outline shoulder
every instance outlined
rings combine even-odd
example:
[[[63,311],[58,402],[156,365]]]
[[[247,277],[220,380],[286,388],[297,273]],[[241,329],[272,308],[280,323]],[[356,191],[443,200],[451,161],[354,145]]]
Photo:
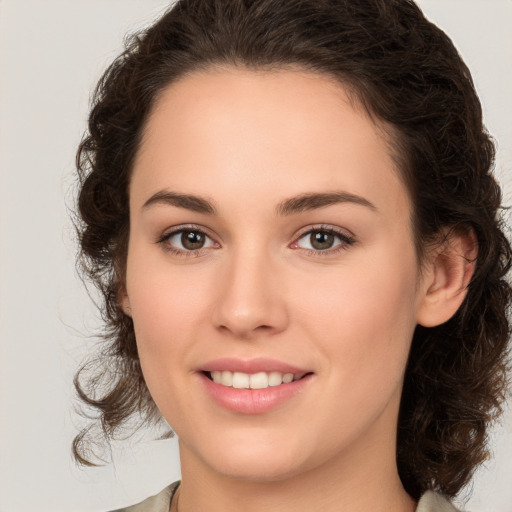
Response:
[[[448,500],[441,495],[431,491],[427,491],[421,498],[419,502],[417,507],[416,512],[459,512]]]
[[[111,512],[168,512],[171,500],[178,487],[180,482],[178,481],[165,488],[161,492],[154,496],[148,498],[142,502],[125,508],[115,510]],[[420,500],[415,512],[459,512],[447,499],[440,495],[431,491],[427,491]]]
[[[137,504],[112,511],[110,512],[167,512],[169,511],[171,499],[178,487],[180,482],[177,481],[164,489],[156,495],[152,496]]]

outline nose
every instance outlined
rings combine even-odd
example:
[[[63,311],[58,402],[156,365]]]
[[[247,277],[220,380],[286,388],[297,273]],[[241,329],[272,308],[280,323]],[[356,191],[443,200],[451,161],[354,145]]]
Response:
[[[267,255],[244,251],[224,262],[224,267],[218,276],[219,287],[213,314],[213,322],[216,328],[238,339],[249,339],[262,335],[271,335],[281,332],[286,329],[288,322],[288,313],[286,304],[282,273]]]

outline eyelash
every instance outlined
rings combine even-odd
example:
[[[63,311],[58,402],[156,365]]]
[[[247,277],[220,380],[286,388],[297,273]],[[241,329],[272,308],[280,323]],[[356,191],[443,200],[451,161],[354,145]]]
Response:
[[[203,235],[209,240],[213,241],[213,239],[201,226],[189,224],[191,225],[183,225],[163,234],[157,241],[157,244],[161,245],[165,251],[179,257],[198,257],[202,255],[204,251],[209,249],[209,247],[204,247],[194,250],[179,249],[171,245],[169,241],[172,237],[186,231],[195,232]],[[218,243],[214,242],[216,245],[220,245]]]
[[[355,239],[353,235],[350,235],[345,232],[328,225],[320,225],[318,226],[314,226],[309,228],[300,234],[291,245],[295,249],[299,249],[317,257],[324,257],[331,256],[347,249],[355,243]],[[340,243],[331,248],[325,250],[321,250],[302,248],[298,247],[298,242],[307,236],[310,236],[314,233],[326,233],[332,235],[338,239]]]
[[[346,233],[331,226],[326,225],[312,226],[297,236],[290,246],[291,248],[301,250],[311,255],[323,257],[333,255],[346,250],[355,243],[354,237]],[[168,242],[171,238],[185,231],[195,232],[203,235],[219,247],[221,246],[207,233],[203,227],[195,225],[184,225],[176,228],[171,231],[164,234],[157,239],[156,243],[162,246],[165,251],[179,257],[198,257],[203,255],[203,253],[212,247],[202,247],[198,249],[190,250],[176,248]],[[326,233],[332,235],[337,238],[340,243],[332,248],[324,250],[302,248],[298,246],[299,241],[303,239],[307,236],[311,236],[314,233]]]

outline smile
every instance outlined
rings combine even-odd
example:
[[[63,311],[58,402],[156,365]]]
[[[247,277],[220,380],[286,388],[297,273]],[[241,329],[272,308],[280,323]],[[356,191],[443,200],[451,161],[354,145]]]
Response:
[[[227,387],[231,387],[237,389],[265,389],[269,387],[279,386],[283,384],[287,384],[299,380],[304,377],[305,373],[284,373],[276,371],[266,372],[259,372],[251,374],[242,372],[225,370],[223,371],[215,371],[207,372],[207,376],[215,383]]]
[[[295,402],[304,396],[306,390],[311,388],[315,379],[315,373],[308,369],[295,366],[278,360],[262,358],[247,360],[236,358],[224,358],[208,362],[195,374],[199,377],[206,395],[218,406],[225,410],[240,414],[263,414]]]

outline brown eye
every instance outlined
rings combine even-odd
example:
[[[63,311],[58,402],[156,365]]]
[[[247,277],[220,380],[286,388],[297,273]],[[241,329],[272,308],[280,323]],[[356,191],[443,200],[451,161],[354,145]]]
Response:
[[[350,236],[338,231],[333,228],[327,228],[323,229],[317,228],[304,233],[295,243],[294,246],[298,248],[305,249],[309,251],[315,251],[319,253],[323,252],[329,254],[336,251],[338,249],[343,249],[347,248],[354,243],[354,239]]]
[[[167,250],[170,250],[176,253],[189,254],[198,254],[203,249],[215,248],[219,246],[205,233],[199,229],[187,228],[189,229],[180,229],[162,237],[159,241]]]
[[[335,242],[335,236],[331,233],[323,231],[315,231],[310,234],[310,243],[312,248],[316,250],[326,250],[332,248]]]
[[[197,231],[185,230],[181,232],[181,243],[184,249],[189,250],[196,250],[202,248],[205,244],[206,238],[205,234]]]

